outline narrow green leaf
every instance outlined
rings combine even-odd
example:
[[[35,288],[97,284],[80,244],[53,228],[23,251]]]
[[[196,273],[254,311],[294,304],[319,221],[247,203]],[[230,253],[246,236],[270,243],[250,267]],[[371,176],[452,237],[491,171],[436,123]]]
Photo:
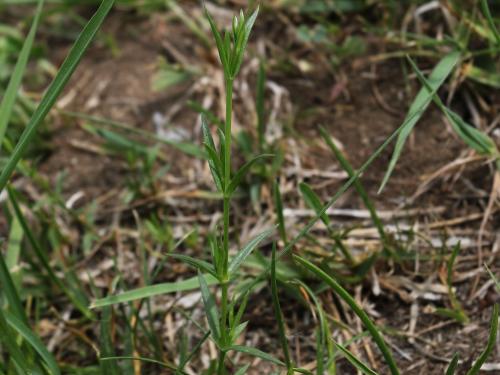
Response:
[[[23,354],[15,338],[16,336],[11,330],[9,326],[3,311],[0,308],[0,332],[3,332],[0,336],[0,342],[4,346],[6,351],[10,354],[12,361],[18,366],[19,370],[17,372],[21,375],[28,374],[31,372],[28,368],[29,359]]]
[[[335,343],[336,347],[340,350],[343,355],[356,369],[360,371],[364,374],[367,375],[378,375],[377,372],[376,372],[372,370],[345,347],[338,343]]]
[[[474,127],[468,124],[455,112],[447,108],[436,93],[432,93],[432,87],[429,81],[424,76],[410,57],[408,57],[408,60],[421,83],[424,87],[431,94],[434,101],[444,113],[455,131],[464,142],[479,153],[494,157],[499,157],[495,142],[490,137]]]
[[[263,359],[267,361],[278,365],[282,366],[286,365],[284,363],[273,356],[257,349],[251,347],[239,345],[235,345],[228,347],[227,350],[231,350],[247,354],[256,357]]]
[[[309,375],[313,375],[314,374],[310,371],[302,368],[293,368],[293,372],[298,373]]]
[[[256,100],[257,122],[257,128],[259,143],[259,150],[262,154],[264,152],[265,140],[266,127],[265,120],[265,90],[266,74],[263,62],[261,61],[259,65],[259,68],[257,80]]]
[[[21,300],[18,294],[13,281],[10,274],[3,257],[0,253],[0,283],[2,294],[4,294],[6,298],[10,308],[14,313],[17,316],[26,324],[28,324],[28,320],[25,313]]]
[[[231,334],[232,342],[233,342],[237,340],[246,328],[248,325],[249,321],[246,321],[232,328],[232,336]]]
[[[246,374],[248,369],[250,366],[250,364],[247,364],[245,365],[236,371],[235,375],[244,375]]]
[[[281,308],[279,300],[277,284],[276,275],[276,244],[274,241],[272,250],[271,273],[271,291],[274,308],[275,315],[278,325],[278,329],[280,341],[284,356],[285,360],[286,367],[289,372],[293,367],[293,366],[289,350],[288,343],[285,330],[285,325]]]
[[[480,356],[473,365],[471,369],[467,373],[466,375],[474,375],[478,374],[482,366],[485,362],[494,349],[496,344],[496,340],[498,332],[499,307],[500,305],[496,304],[493,307],[490,325],[490,331],[488,341],[486,347]]]
[[[493,157],[498,157],[498,151],[495,143],[489,136],[478,129],[465,122],[457,113],[445,107],[445,113],[453,128],[466,144],[481,154]]]
[[[325,348],[326,346],[328,357],[326,363],[332,362],[330,366],[329,365],[328,373],[335,373],[334,351],[333,345],[331,345],[331,340],[329,340],[330,332],[329,324],[322,306],[321,302],[310,287],[299,279],[293,281],[297,284],[311,297],[319,317],[319,326],[317,329],[317,337],[316,360],[317,364],[316,369],[316,375],[323,375],[324,371],[325,355]]]
[[[215,342],[220,345],[220,320],[214,296],[212,294],[209,289],[206,281],[204,276],[200,272],[198,276],[199,279],[200,289],[202,296],[203,301],[206,315],[211,332]]]
[[[172,257],[192,266],[198,270],[205,272],[210,274],[216,278],[217,276],[214,267],[209,263],[200,259],[198,259],[188,256],[180,254],[168,254],[168,256]]]
[[[244,25],[245,29],[242,36],[241,41],[235,48],[235,54],[236,60],[235,60],[232,72],[232,77],[235,77],[238,73],[240,69],[243,60],[244,54],[252,29],[254,25],[259,12],[258,6],[257,8],[247,20],[246,20]]]
[[[235,311],[234,310],[234,307],[236,303],[236,302],[241,301],[237,312],[233,319],[231,320],[232,326],[239,324],[242,318],[247,306],[249,297],[249,291],[245,293],[244,292],[243,297],[236,299],[235,298],[233,302],[231,305],[231,310]]]
[[[228,187],[228,191],[225,193],[230,196],[231,196],[239,185],[241,181],[248,172],[254,163],[264,158],[268,157],[272,157],[274,155],[268,154],[263,154],[258,156],[257,156],[244,164],[236,173],[232,179]]]
[[[227,67],[228,61],[228,52],[224,46],[221,35],[213,19],[207,9],[205,7],[205,14],[209,22],[211,30],[216,42],[216,44],[221,62],[223,66],[223,67]]]
[[[383,355],[388,366],[389,366],[390,370],[393,375],[399,375],[399,371],[390,350],[387,346],[379,330],[366,313],[356,302],[352,296],[339,284],[331,277],[318,267],[301,257],[294,255],[294,259],[311,272],[320,278],[334,290],[350,307],[360,319],[370,333]]]
[[[447,368],[445,375],[454,375],[458,365],[459,356],[458,353],[455,353],[448,367]]]
[[[63,63],[59,71],[47,90],[40,103],[31,117],[30,121],[2,171],[0,175],[0,192],[4,189],[17,164],[22,157],[31,140],[35,134],[38,127],[42,122],[54,104],[69,80],[81,59],[114,3],[114,0],[103,0],[100,6],[94,15],[86,25],[71,49],[66,59]]]
[[[498,279],[489,268],[485,263],[484,266],[486,269],[489,275],[494,282],[498,293],[500,293],[500,281]]]
[[[180,372],[183,372],[184,368],[194,356],[200,349],[205,341],[209,338],[210,334],[210,330],[204,334],[204,335],[183,361],[181,361],[177,370],[176,375]]]
[[[496,27],[492,16],[488,5],[488,1],[486,0],[481,0],[481,7],[484,14],[488,22],[488,24],[492,32],[495,37],[497,45],[498,44],[500,44],[500,33]]]
[[[268,237],[276,230],[272,228],[261,233],[248,242],[236,255],[235,257],[231,259],[228,270],[230,275],[234,274],[238,269],[243,262],[260,243],[261,242]]]
[[[222,175],[222,164],[220,159],[216,151],[215,144],[213,139],[205,116],[203,114],[201,117],[202,122],[203,142],[208,155],[208,161],[211,172],[213,179],[218,191],[223,192]]]
[[[460,59],[460,54],[457,50],[447,55],[436,65],[429,78],[430,84],[432,88],[432,92],[430,93],[424,88],[421,89],[415,98],[403,123],[401,131],[400,131],[392,157],[382,183],[379,189],[379,193],[383,190],[389,179],[401,154],[407,138],[431,101],[434,94],[444,82]]]
[[[500,74],[497,70],[493,69],[484,69],[479,67],[475,65],[471,65],[466,69],[464,73],[466,77],[479,83],[483,85],[486,85],[496,89],[500,89]]]
[[[283,212],[283,207],[282,198],[278,181],[276,180],[273,185],[273,195],[278,224],[278,229],[280,236],[282,240],[285,245],[287,244],[287,239],[286,230]]]
[[[3,98],[0,104],[0,151],[2,146],[4,137],[11,115],[22,80],[30,54],[39,22],[44,0],[39,0],[31,28],[24,42],[17,61],[11,76],[7,87],[4,93]]]
[[[100,324],[100,335],[99,339],[100,345],[100,357],[115,357],[115,352],[114,347],[111,335],[112,329],[111,324],[112,306],[108,306],[103,309]],[[120,375],[120,370],[116,360],[110,360],[108,361],[100,361],[100,368],[102,374],[116,375]]]
[[[3,313],[9,325],[27,341],[40,356],[43,360],[52,374],[55,375],[61,374],[55,359],[52,355],[46,348],[41,340],[33,333],[31,329],[15,316],[9,312],[5,311]]]
[[[194,277],[182,281],[157,284],[132,290],[93,301],[89,308],[98,308],[111,305],[128,302],[140,299],[152,297],[158,295],[199,289],[200,286],[198,277]],[[205,279],[208,285],[214,285],[218,283],[217,279],[210,275],[205,275],[204,279]]]
[[[362,199],[365,206],[370,213],[371,218],[377,229],[381,238],[384,242],[384,246],[388,247],[388,238],[385,232],[383,224],[377,213],[376,209],[373,203],[369,197],[367,193],[360,180],[356,180],[354,183],[354,187]],[[323,138],[330,149],[343,168],[347,173],[349,177],[355,176],[355,171],[347,159],[335,144],[328,133],[324,127],[320,127],[320,132]]]
[[[167,368],[171,370],[177,370],[177,369],[174,365],[164,362],[149,358],[133,356],[115,356],[111,357],[105,357],[98,359],[101,361],[112,361],[121,360],[138,361],[142,362],[155,364],[162,367]],[[185,374],[184,372],[181,373]]]
[[[330,226],[330,220],[327,214],[320,212],[323,206],[320,199],[308,184],[304,183],[300,183],[299,189],[307,205],[313,209],[316,213],[316,214],[321,213],[321,214],[320,217],[323,222],[327,228]]]

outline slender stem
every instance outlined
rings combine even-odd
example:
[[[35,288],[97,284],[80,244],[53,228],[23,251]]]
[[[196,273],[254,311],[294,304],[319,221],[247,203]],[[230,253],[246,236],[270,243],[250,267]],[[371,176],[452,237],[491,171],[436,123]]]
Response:
[[[224,186],[226,190],[230,183],[231,164],[230,160],[231,154],[231,136],[232,114],[232,98],[233,84],[233,80],[227,77],[226,82],[226,110],[225,129],[224,133],[225,137],[225,154],[224,177]]]
[[[228,334],[227,320],[228,310],[227,312],[228,298],[228,284],[229,277],[228,272],[229,260],[229,236],[230,214],[230,198],[227,193],[231,177],[231,134],[232,112],[232,99],[233,79],[226,79],[226,110],[225,129],[224,133],[225,139],[224,172],[224,185],[223,216],[224,220],[223,227],[223,279],[221,285],[221,319],[220,324],[222,341],[224,345],[228,343],[227,332]],[[219,360],[217,373],[220,375],[224,374],[224,370],[225,350],[219,351]]]

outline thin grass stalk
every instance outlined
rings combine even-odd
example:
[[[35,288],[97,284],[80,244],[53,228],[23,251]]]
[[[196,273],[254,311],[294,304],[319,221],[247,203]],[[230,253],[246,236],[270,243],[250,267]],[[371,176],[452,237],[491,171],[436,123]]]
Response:
[[[356,190],[360,196],[365,206],[369,212],[373,222],[376,227],[383,242],[387,248],[389,241],[382,222],[378,215],[374,206],[366,191],[361,183],[359,179],[354,182],[354,186]],[[349,177],[355,176],[355,171],[347,159],[334,143],[325,128],[321,127],[320,132],[323,138],[335,156],[338,160],[342,167],[347,173]]]
[[[224,188],[223,211],[223,272],[221,286],[221,319],[220,323],[222,344],[226,345],[228,341],[227,331],[228,301],[229,276],[228,272],[229,266],[229,239],[230,217],[230,197],[228,193],[231,175],[231,136],[232,114],[232,99],[233,81],[226,77],[226,112],[225,127],[224,131],[225,135],[224,156]],[[218,375],[224,374],[224,362],[226,354],[225,350],[220,349],[218,367],[217,371]]]

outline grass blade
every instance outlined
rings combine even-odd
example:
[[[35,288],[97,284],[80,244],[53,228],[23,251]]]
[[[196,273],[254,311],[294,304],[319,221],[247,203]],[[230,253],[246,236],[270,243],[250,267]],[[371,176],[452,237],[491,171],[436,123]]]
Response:
[[[228,348],[227,349],[247,354],[256,357],[260,358],[272,363],[282,366],[286,365],[281,361],[271,355],[268,354],[255,348],[239,345],[233,345]]]
[[[283,212],[283,205],[282,198],[278,181],[276,180],[273,185],[273,196],[277,218],[278,224],[278,229],[280,237],[285,245],[285,247],[287,243],[287,239],[286,230]]]
[[[488,4],[487,0],[481,0],[481,7],[484,14],[488,22],[488,24],[496,40],[496,44],[500,44],[500,33],[496,27],[491,13]]]
[[[103,309],[100,325],[100,335],[99,339],[100,343],[100,356],[107,357],[111,357],[115,356],[114,346],[111,334],[112,330],[111,324],[112,314],[112,306],[108,306]],[[100,367],[103,374],[115,375],[119,375],[120,370],[116,361],[100,361]]]
[[[75,293],[64,283],[61,280],[54,271],[44,251],[41,247],[27,223],[27,222],[18,204],[17,194],[14,189],[7,187],[8,194],[14,210],[15,214],[18,219],[29,242],[37,258],[47,273],[49,278],[72,302],[87,318],[92,319],[94,314],[87,308],[87,301],[83,293]]]
[[[267,154],[264,154],[257,156],[246,163],[239,169],[231,180],[226,193],[227,195],[231,196],[239,185],[241,181],[248,172],[254,163],[264,158],[268,157],[272,157],[274,155]]]
[[[347,303],[360,319],[368,330],[381,351],[390,370],[393,375],[399,375],[399,371],[391,353],[380,333],[379,330],[364,311],[356,302],[352,296],[339,284],[332,278],[319,268],[303,258],[294,255],[294,259],[299,262],[302,266],[310,271],[326,283]]]
[[[169,254],[168,256],[173,257],[171,258],[177,259],[195,268],[200,271],[208,273],[215,277],[217,277],[217,275],[213,266],[209,263],[205,261],[181,254]]]
[[[5,317],[8,324],[27,341],[40,356],[44,361],[50,371],[54,375],[59,375],[60,371],[54,357],[52,355],[46,348],[40,339],[33,333],[31,329],[15,316],[8,312],[4,311],[3,313]]]
[[[264,152],[266,127],[265,120],[265,88],[266,74],[263,62],[261,60],[259,67],[257,82],[256,104],[257,118],[257,129],[259,145],[259,152],[262,153]]]
[[[316,367],[316,375],[323,375],[324,371],[324,363],[329,363],[327,371],[328,374],[335,374],[336,370],[335,365],[336,367],[335,361],[331,361],[334,357],[333,346],[328,338],[330,334],[330,328],[320,301],[311,288],[300,280],[297,279],[293,281],[309,295],[313,302],[319,317],[319,326],[317,332]],[[329,358],[325,362],[325,347]]]
[[[198,276],[199,280],[200,288],[204,304],[205,310],[206,315],[210,329],[215,342],[219,343],[220,333],[221,332],[220,321],[219,315],[214,297],[208,288],[207,283],[203,275],[200,272]]]
[[[486,361],[489,356],[495,347],[498,330],[499,306],[498,304],[494,304],[490,325],[490,332],[486,348],[484,350],[480,356],[469,371],[468,371],[466,375],[474,375],[478,374],[482,366]]]
[[[4,313],[0,308],[0,332],[2,332],[2,335],[0,335],[0,341],[4,346],[6,351],[10,354],[11,358],[15,364],[18,368],[17,372],[21,375],[30,373],[27,367],[28,361],[23,354],[15,339],[15,335],[12,333],[7,321],[4,315]]]
[[[340,344],[336,343],[335,342],[336,347],[340,350],[343,355],[357,370],[366,375],[378,375],[378,373],[372,370],[364,363],[360,360],[346,348]]]
[[[223,166],[219,156],[217,154],[215,144],[212,136],[205,116],[203,114],[201,117],[203,138],[203,142],[205,146],[205,149],[208,155],[208,162],[213,178],[215,184],[219,192],[223,191],[222,177],[223,175]]]
[[[365,206],[367,208],[380,236],[386,247],[388,246],[388,238],[385,232],[383,224],[377,213],[375,208],[360,180],[356,180],[354,183],[354,187],[362,199]],[[327,132],[325,128],[320,127],[320,132],[323,138],[330,149],[343,168],[347,173],[349,177],[355,176],[355,171],[349,162],[343,154],[338,148],[333,141],[330,136]]]
[[[3,99],[0,104],[0,150],[1,148],[7,127],[23,77],[30,54],[39,22],[44,0],[39,0],[31,28],[24,42],[14,69],[3,97]]]
[[[432,93],[429,93],[424,87],[420,90],[410,107],[408,114],[403,123],[403,128],[400,133],[387,170],[382,183],[379,189],[379,193],[383,190],[389,179],[394,169],[404,147],[406,140],[432,99],[434,94],[444,82],[459,60],[460,56],[459,52],[455,51],[445,56],[436,66],[429,77],[430,84],[432,88]]]
[[[28,324],[28,320],[24,311],[21,300],[18,294],[11,276],[6,264],[2,255],[0,255],[0,283],[2,294],[4,294],[8,302],[10,308],[14,313],[17,316],[26,324]]]
[[[210,335],[210,331],[207,331],[201,339],[186,357],[181,361],[177,370],[177,372],[180,372],[184,370],[184,368],[190,361],[194,356],[200,349],[205,341],[207,340]]]
[[[57,74],[47,90],[40,103],[36,109],[20,139],[12,153],[0,175],[0,192],[4,189],[17,164],[22,157],[28,145],[35,134],[37,129],[49,112],[72,75],[84,54],[108,13],[113,6],[114,0],[103,0],[99,8],[83,29]]]
[[[304,183],[300,183],[299,188],[302,195],[307,205],[311,207],[316,213],[316,214],[320,214],[321,219],[328,229],[330,225],[330,220],[328,216],[325,212],[321,213],[322,204],[320,199],[317,195],[308,184]]]
[[[494,282],[498,293],[500,293],[500,282],[496,276],[493,273],[490,269],[485,263],[484,266],[486,269],[489,275]]]
[[[285,326],[282,311],[280,305],[278,294],[277,282],[276,277],[276,243],[273,243],[272,253],[271,274],[271,291],[274,308],[275,316],[278,324],[278,328],[280,340],[285,360],[285,364],[288,372],[290,372],[293,366],[289,350],[288,343],[285,331]]]
[[[230,275],[237,271],[237,270],[244,261],[251,253],[264,239],[268,237],[273,233],[275,229],[273,228],[263,232],[255,237],[251,240],[239,251],[235,257],[231,259],[228,270]]]
[[[455,353],[448,367],[447,368],[445,375],[454,375],[457,367],[459,358],[458,353]]]
[[[186,291],[198,289],[200,286],[198,276],[176,282],[163,283],[139,288],[124,292],[119,294],[106,297],[93,301],[90,306],[91,309],[117,304],[124,303],[140,299],[156,296],[156,295]],[[214,285],[218,283],[216,279],[209,275],[205,275],[204,277],[208,285]]]
[[[238,370],[237,371],[235,374],[236,375],[244,375],[246,374],[248,369],[250,366],[250,364],[247,364],[245,365]]]
[[[465,122],[457,113],[447,108],[436,94],[437,93],[432,93],[432,87],[428,80],[424,76],[412,59],[408,57],[408,60],[421,83],[428,92],[432,94],[432,98],[434,101],[443,112],[459,137],[468,145],[479,153],[498,158],[499,154],[494,141],[490,137],[474,127]]]
[[[100,361],[113,361],[120,360],[139,361],[147,363],[151,363],[174,371],[178,369],[175,366],[165,362],[160,361],[153,359],[143,357],[131,356],[114,356],[112,357],[106,357],[100,358]]]

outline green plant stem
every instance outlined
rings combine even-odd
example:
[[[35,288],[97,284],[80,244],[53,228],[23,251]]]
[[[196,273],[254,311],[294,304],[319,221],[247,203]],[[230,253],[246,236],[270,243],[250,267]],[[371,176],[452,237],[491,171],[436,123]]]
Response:
[[[225,138],[224,153],[224,188],[223,211],[224,222],[223,225],[223,280],[221,280],[221,319],[220,323],[221,333],[221,338],[224,345],[228,344],[227,330],[227,314],[229,277],[228,273],[229,265],[229,236],[230,214],[230,197],[228,194],[229,187],[231,180],[231,136],[232,114],[232,100],[233,80],[226,77],[226,108],[225,129],[224,134]],[[224,374],[224,369],[225,351],[220,349],[219,356],[219,360],[217,373],[220,375]]]
[[[231,137],[232,115],[232,103],[233,81],[231,78],[226,78],[226,110],[225,129],[224,133],[225,137],[225,143],[224,178],[224,186],[226,190],[229,186],[230,182],[230,177],[231,169],[230,171],[231,164],[230,160],[231,154]]]

